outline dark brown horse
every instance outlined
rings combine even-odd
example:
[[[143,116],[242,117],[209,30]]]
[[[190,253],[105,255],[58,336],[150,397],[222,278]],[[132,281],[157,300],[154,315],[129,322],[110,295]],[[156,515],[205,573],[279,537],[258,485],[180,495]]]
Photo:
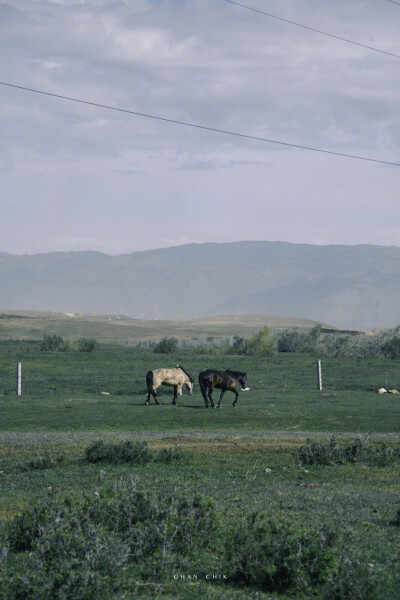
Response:
[[[210,400],[212,408],[216,408],[212,396],[212,392],[214,388],[221,389],[221,393],[219,399],[218,408],[220,408],[225,391],[229,390],[235,394],[235,399],[232,404],[235,408],[239,395],[235,387],[239,381],[242,390],[248,391],[249,388],[246,387],[246,373],[230,370],[224,371],[220,371],[213,369],[208,369],[199,374],[199,384],[205,402],[206,408],[209,408],[208,398]]]

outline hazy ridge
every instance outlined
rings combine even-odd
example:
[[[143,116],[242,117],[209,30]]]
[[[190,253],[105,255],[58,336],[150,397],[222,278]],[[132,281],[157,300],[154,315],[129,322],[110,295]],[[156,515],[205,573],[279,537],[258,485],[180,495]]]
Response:
[[[222,314],[263,314],[311,319],[341,327],[358,328],[390,327],[400,324],[400,248],[367,245],[349,246],[318,246],[280,242],[237,242],[219,244],[213,243],[188,245],[116,256],[111,256],[97,252],[63,252],[18,256],[0,252],[0,305],[1,309],[124,314],[141,319],[191,319]]]

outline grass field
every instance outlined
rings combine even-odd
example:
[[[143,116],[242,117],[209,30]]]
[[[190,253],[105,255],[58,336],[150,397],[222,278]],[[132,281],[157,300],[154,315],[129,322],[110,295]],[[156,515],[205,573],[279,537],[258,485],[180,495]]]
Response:
[[[0,517],[6,530],[14,518],[36,503],[53,503],[69,495],[77,500],[83,496],[107,498],[102,486],[130,481],[133,476],[143,493],[165,496],[200,494],[215,501],[217,531],[209,529],[209,543],[178,559],[174,556],[157,571],[162,554],[158,555],[149,575],[149,561],[140,565],[130,562],[107,578],[99,568],[107,584],[101,597],[95,583],[80,594],[52,589],[32,598],[134,598],[138,597],[187,598],[304,598],[393,600],[399,596],[400,527],[395,518],[400,508],[399,461],[358,460],[341,464],[298,464],[293,453],[309,439],[326,446],[333,434],[343,447],[359,436],[373,449],[385,448],[386,454],[400,444],[400,396],[375,393],[380,386],[400,388],[400,362],[379,360],[355,361],[332,359],[323,361],[323,391],[317,390],[316,360],[309,356],[282,354],[269,358],[183,354],[159,356],[147,350],[104,344],[91,354],[40,352],[38,343],[3,341],[0,347],[0,460]],[[277,532],[267,558],[253,558],[261,571],[274,554],[288,568],[329,526],[336,538],[330,552],[319,550],[318,558],[325,566],[314,580],[302,563],[293,568],[292,579],[278,585],[269,571],[269,579],[260,580],[249,570],[248,581],[240,580],[232,565],[237,560],[230,549],[240,537],[240,532],[228,532],[257,510],[291,530],[281,538]],[[192,397],[182,395],[176,407],[171,405],[172,394],[166,388],[160,397],[161,406],[145,406],[145,373],[151,368],[181,364],[194,376],[207,367],[240,369],[247,372],[250,391],[241,393],[236,409],[227,391],[220,410],[206,410],[197,384]],[[91,463],[85,460],[85,449],[95,441],[117,444],[127,441],[146,442],[151,453],[178,446],[184,452],[182,461],[167,463],[152,461],[145,464],[119,463]],[[16,574],[13,565],[28,573],[33,552],[13,552],[11,547],[3,572]],[[16,361],[22,361],[22,396],[16,396]],[[288,539],[296,541],[298,551],[284,554]],[[52,569],[62,578],[62,567],[48,563]],[[27,576],[33,591],[38,574]],[[210,574],[224,576],[228,579],[206,579]],[[4,589],[13,590],[16,584],[6,583]],[[256,550],[246,546],[247,556]],[[115,588],[108,581],[120,582]]]

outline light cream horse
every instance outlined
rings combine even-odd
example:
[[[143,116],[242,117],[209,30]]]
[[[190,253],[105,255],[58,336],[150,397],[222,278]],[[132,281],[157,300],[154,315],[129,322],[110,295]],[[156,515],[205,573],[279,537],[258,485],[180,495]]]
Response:
[[[156,390],[160,385],[174,386],[174,394],[172,404],[176,406],[177,395],[182,393],[182,389],[183,385],[186,385],[189,395],[191,395],[193,391],[194,379],[187,373],[183,367],[178,365],[174,368],[161,368],[148,372],[146,376],[147,390],[148,392],[145,404],[148,405],[150,402],[150,395],[152,395],[157,405],[159,404],[157,397]]]

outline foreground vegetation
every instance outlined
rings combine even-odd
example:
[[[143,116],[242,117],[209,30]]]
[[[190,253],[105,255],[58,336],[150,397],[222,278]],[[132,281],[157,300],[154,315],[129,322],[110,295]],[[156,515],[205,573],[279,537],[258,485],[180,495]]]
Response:
[[[214,599],[281,598],[341,600],[395,600],[400,594],[398,567],[400,556],[400,434],[400,396],[375,393],[383,385],[400,388],[399,360],[323,358],[323,391],[317,389],[315,357],[302,353],[279,353],[269,357],[196,354],[178,348],[176,354],[156,355],[152,349],[102,345],[92,352],[56,352],[41,350],[39,342],[4,342],[0,347],[0,402],[2,413],[0,428],[0,597],[53,599],[142,598]],[[247,371],[250,392],[242,393],[234,410],[227,391],[220,411],[206,410],[197,385],[193,395],[178,397],[178,407],[171,406],[172,396],[167,388],[160,397],[162,406],[144,406],[146,370],[181,363],[194,377],[205,367],[234,368]],[[16,361],[22,361],[22,396],[15,396]]]

